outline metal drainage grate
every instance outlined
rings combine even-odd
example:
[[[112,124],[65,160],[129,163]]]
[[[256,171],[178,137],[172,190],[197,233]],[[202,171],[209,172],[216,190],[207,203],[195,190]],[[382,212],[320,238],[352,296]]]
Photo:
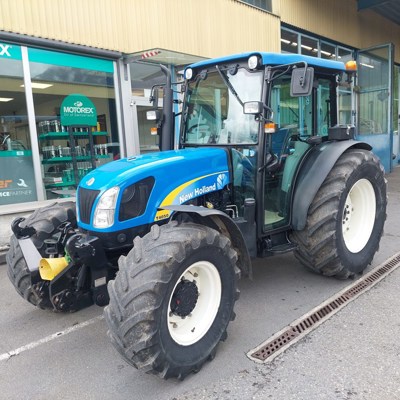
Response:
[[[363,277],[330,298],[280,331],[254,349],[248,352],[247,356],[254,361],[263,363],[272,360],[288,348],[328,319],[351,301],[375,285],[387,275],[400,266],[400,253],[397,253],[384,263],[378,266]]]

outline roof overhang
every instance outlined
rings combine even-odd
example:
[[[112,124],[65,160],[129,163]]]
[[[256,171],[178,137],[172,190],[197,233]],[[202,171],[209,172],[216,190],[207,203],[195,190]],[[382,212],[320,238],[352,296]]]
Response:
[[[251,56],[256,55],[260,58],[262,65],[287,65],[297,63],[305,63],[309,66],[324,68],[341,72],[347,71],[343,62],[308,56],[299,54],[289,53],[256,52],[247,52],[245,53],[241,53],[219,58],[203,60],[194,64],[190,65],[190,68],[201,68],[216,64],[231,63],[246,60]]]
[[[387,19],[393,22],[398,25],[400,25],[400,0],[357,0],[358,7],[358,11],[360,11],[368,9],[372,10]]]
[[[205,59],[205,57],[202,57],[183,53],[164,49],[156,48],[151,49],[124,55],[124,63],[141,62],[169,65],[179,66],[183,66],[197,62]]]

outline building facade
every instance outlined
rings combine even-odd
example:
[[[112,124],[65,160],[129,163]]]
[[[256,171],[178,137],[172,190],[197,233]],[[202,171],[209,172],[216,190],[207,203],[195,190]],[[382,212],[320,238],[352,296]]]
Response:
[[[0,0],[0,215],[11,214],[17,209],[29,211],[48,200],[70,196],[77,182],[89,170],[119,157],[158,150],[158,138],[150,134],[150,125],[144,117],[150,107],[149,96],[152,87],[165,81],[159,63],[171,69],[174,81],[179,82],[181,72],[185,65],[206,58],[248,51],[292,52],[345,61],[353,59],[359,63],[358,79],[353,89],[341,92],[339,108],[341,123],[355,123],[358,127],[358,136],[372,144],[388,172],[399,159],[398,126],[399,122],[400,8],[397,1],[365,0],[223,0],[114,0],[59,1],[47,0]],[[93,126],[73,125],[69,127],[62,124],[63,100],[76,93],[90,99],[96,112],[97,123]]]

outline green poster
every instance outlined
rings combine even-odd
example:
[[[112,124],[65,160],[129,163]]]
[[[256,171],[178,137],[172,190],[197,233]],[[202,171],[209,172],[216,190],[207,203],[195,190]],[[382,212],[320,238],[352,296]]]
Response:
[[[64,99],[61,105],[60,114],[61,121],[61,125],[66,126],[76,125],[80,125],[97,126],[97,112],[95,107],[93,103],[90,99],[83,95],[79,94],[71,94]]]
[[[32,152],[28,150],[19,150],[15,151],[0,151],[0,205],[12,204],[35,201],[37,200],[35,181],[32,158]]]

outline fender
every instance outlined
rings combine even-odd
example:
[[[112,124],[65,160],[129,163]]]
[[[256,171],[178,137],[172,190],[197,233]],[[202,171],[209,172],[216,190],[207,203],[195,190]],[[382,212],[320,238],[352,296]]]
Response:
[[[303,230],[306,224],[308,210],[317,192],[336,162],[343,153],[350,148],[358,148],[368,150],[373,149],[368,143],[352,140],[342,141],[326,142],[313,148],[307,155],[305,160],[302,164],[298,173],[294,189],[292,213],[292,226],[294,230]]]
[[[211,227],[218,230],[230,239],[234,248],[238,254],[238,266],[244,276],[252,277],[252,267],[250,254],[242,233],[236,223],[228,215],[221,211],[207,208],[189,205],[173,205],[161,207],[161,208],[179,213],[190,214],[195,214],[200,217],[208,219],[212,223]],[[210,227],[210,223],[206,224]]]

